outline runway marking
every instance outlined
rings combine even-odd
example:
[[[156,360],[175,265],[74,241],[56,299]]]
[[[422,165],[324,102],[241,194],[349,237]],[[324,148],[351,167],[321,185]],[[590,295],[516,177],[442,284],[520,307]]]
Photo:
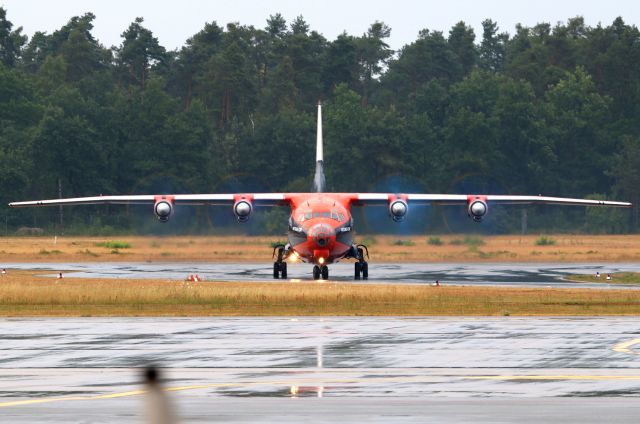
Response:
[[[17,401],[1,402],[0,407],[18,406],[27,405],[46,403],[65,401],[93,400],[104,399],[108,399],[146,394],[146,390],[134,390],[130,391],[107,394],[91,396],[58,397],[50,398],[44,398],[24,400]]]
[[[474,376],[462,377],[466,379],[481,380],[530,380],[534,381],[555,380],[633,380],[631,381],[640,380],[640,375],[634,376],[624,376],[602,375],[498,375],[496,376]]]
[[[630,348],[635,345],[640,344],[640,339],[635,339],[628,341],[619,343],[614,346],[613,350],[620,353],[625,353],[629,354],[640,355],[640,351],[635,351],[631,349]]]
[[[408,378],[396,377],[362,378],[340,379],[299,379],[295,381],[288,380],[276,381],[262,381],[248,382],[226,383],[215,383],[195,385],[168,387],[162,390],[172,392],[213,388],[259,386],[286,386],[315,385],[346,383],[377,382],[407,382],[411,380],[425,381],[424,377],[417,376]],[[134,390],[130,391],[91,396],[81,396],[59,397],[43,398],[4,402],[0,402],[0,408],[5,407],[18,406],[66,401],[79,401],[108,399],[142,395],[148,392],[145,390]],[[428,380],[434,381],[433,377]]]
[[[377,383],[385,383],[397,382],[401,383],[416,382],[432,382],[444,379],[448,381],[455,380],[500,380],[504,381],[523,380],[539,381],[552,380],[617,380],[640,381],[640,375],[514,375],[467,375],[434,375],[430,376],[400,377],[381,377],[337,379],[308,379],[265,381],[256,381],[229,383],[215,383],[169,387],[162,389],[167,392],[173,392],[214,388],[246,387],[251,386],[281,386],[296,387],[308,385],[323,387],[332,384]],[[140,389],[90,396],[80,396],[56,397],[0,402],[0,408],[69,401],[84,401],[119,398],[144,395],[148,391]]]

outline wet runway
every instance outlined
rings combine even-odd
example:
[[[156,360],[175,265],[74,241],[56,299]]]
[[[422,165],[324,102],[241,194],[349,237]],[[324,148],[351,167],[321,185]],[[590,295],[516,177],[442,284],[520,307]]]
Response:
[[[622,318],[262,318],[136,318],[0,319],[0,422],[140,422],[145,396],[140,391],[140,368],[152,363],[163,365],[167,392],[182,422],[378,422],[391,423],[516,422],[637,422],[640,404],[640,322],[636,317]]]
[[[359,283],[424,284],[432,283],[436,280],[448,284],[541,287],[610,288],[640,289],[638,285],[616,285],[568,282],[561,279],[565,276],[572,274],[595,274],[597,270],[603,274],[621,272],[640,272],[640,264],[636,263],[569,264],[505,263],[413,263],[394,264],[371,263],[369,267],[369,280]],[[130,278],[176,280],[183,280],[190,274],[196,273],[206,280],[239,282],[258,281],[282,281],[272,279],[272,265],[268,263],[255,264],[233,263],[46,263],[17,263],[1,265],[11,269],[30,269],[75,271],[66,277],[99,278]],[[353,282],[353,263],[338,263],[330,266],[330,279],[334,281]],[[311,280],[311,264],[289,264],[289,281]]]

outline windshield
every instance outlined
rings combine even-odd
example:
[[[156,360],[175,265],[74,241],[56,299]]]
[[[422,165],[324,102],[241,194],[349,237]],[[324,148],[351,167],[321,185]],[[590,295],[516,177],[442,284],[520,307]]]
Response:
[[[330,218],[337,221],[341,222],[345,222],[345,215],[336,211],[326,212],[319,212],[307,211],[303,214],[298,214],[298,222],[303,222],[307,220],[318,218]]]

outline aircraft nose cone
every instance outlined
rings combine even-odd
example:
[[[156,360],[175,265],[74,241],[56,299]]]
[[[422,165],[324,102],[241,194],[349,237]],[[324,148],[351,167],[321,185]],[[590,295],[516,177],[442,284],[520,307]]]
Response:
[[[332,238],[335,234],[334,230],[329,226],[325,224],[317,224],[310,229],[308,233],[309,237],[317,247],[322,248],[327,248],[331,243]]]

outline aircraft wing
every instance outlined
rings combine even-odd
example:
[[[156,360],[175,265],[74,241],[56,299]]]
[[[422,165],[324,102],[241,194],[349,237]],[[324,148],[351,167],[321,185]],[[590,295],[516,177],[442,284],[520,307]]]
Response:
[[[284,193],[256,193],[254,194],[187,194],[165,195],[133,195],[99,196],[57,199],[15,202],[9,203],[10,207],[66,206],[71,205],[114,204],[152,205],[159,200],[171,200],[173,203],[183,205],[231,205],[237,200],[244,197],[252,200],[255,204],[263,206],[288,204]]]
[[[165,195],[128,195],[84,197],[16,202],[9,203],[10,207],[56,206],[100,204],[135,204],[140,205],[153,204],[160,199],[171,199],[175,204],[188,205],[226,205],[233,204],[235,200],[244,197],[252,200],[255,204],[265,206],[287,205],[292,194],[288,193],[255,193],[253,194],[187,194]],[[393,199],[403,199],[414,204],[463,205],[475,199],[484,200],[493,204],[546,204],[592,206],[630,207],[632,203],[626,202],[610,201],[570,198],[539,196],[496,195],[432,194],[356,193],[355,193],[345,195],[352,197],[355,205],[385,205]]]
[[[358,205],[378,204],[385,205],[394,199],[401,199],[413,204],[459,205],[463,205],[471,202],[474,200],[482,200],[494,204],[514,204],[518,205],[543,204],[590,206],[631,207],[632,203],[626,202],[610,201],[570,198],[542,196],[496,195],[437,194],[403,194],[381,193],[358,193],[354,201]]]

